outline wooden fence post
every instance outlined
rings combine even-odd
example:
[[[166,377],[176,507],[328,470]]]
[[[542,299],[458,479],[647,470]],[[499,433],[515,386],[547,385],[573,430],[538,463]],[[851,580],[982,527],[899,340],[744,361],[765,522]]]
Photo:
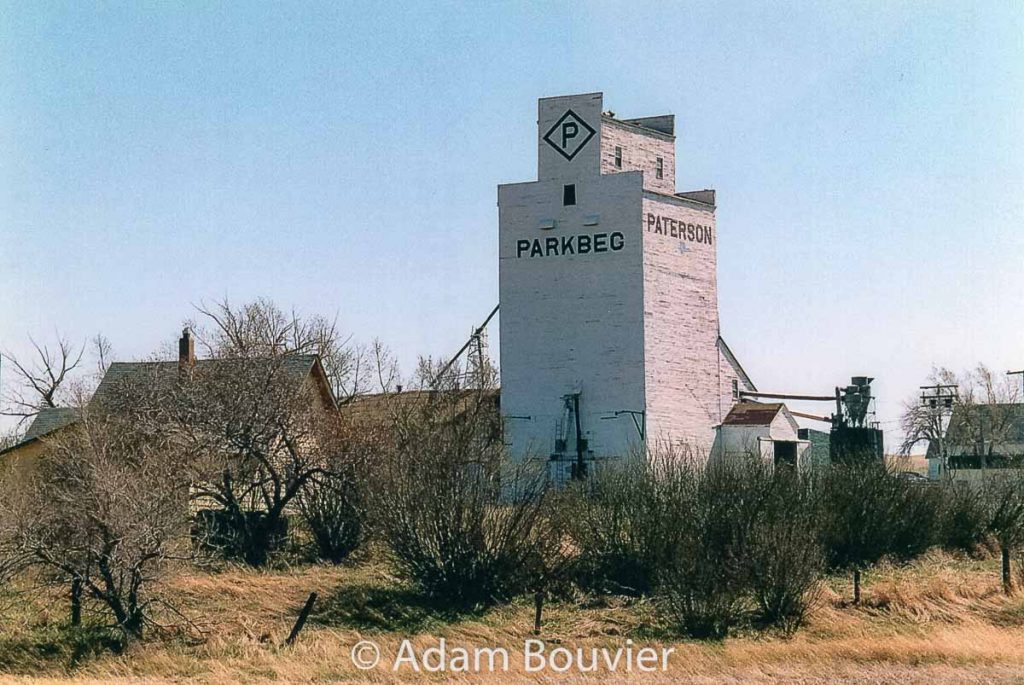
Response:
[[[311,592],[290,633],[285,643],[287,645],[292,645],[299,633],[302,629],[309,615],[318,596],[316,592]]]

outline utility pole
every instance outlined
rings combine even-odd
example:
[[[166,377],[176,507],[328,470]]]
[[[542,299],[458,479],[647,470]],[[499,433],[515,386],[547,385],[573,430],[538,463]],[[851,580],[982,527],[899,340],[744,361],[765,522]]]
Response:
[[[937,410],[938,421],[935,427],[940,463],[948,468],[947,460],[943,442],[943,417],[947,409],[952,416],[952,410],[957,397],[958,386],[954,384],[937,384],[929,386],[920,386],[922,404],[926,407]]]

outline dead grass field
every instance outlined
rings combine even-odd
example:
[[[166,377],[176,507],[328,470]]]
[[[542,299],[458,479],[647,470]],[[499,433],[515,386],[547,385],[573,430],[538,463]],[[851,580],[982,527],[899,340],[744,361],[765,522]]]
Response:
[[[627,638],[640,646],[674,646],[667,673],[524,673],[519,655],[532,630],[532,606],[525,602],[477,614],[457,615],[437,611],[393,581],[382,563],[368,561],[342,568],[314,567],[264,573],[238,569],[180,576],[164,588],[203,631],[202,641],[185,634],[156,635],[118,656],[83,641],[69,647],[64,605],[58,598],[37,596],[37,606],[7,605],[0,634],[0,679],[4,682],[200,682],[204,683],[265,682],[412,682],[422,680],[466,682],[832,683],[1024,683],[1024,596],[1005,598],[1000,593],[996,562],[965,560],[934,553],[912,566],[880,568],[865,575],[865,602],[860,608],[847,605],[851,587],[845,578],[830,578],[808,626],[791,638],[751,631],[720,643],[681,642],[658,623],[650,603],[623,600],[556,603],[546,607],[542,639],[570,647],[621,647]],[[418,674],[407,668],[395,673],[385,668],[406,636],[424,648],[444,636],[450,645],[507,647],[512,655],[509,672],[464,675]],[[378,641],[385,658],[376,670],[360,671],[351,664],[350,649],[362,638]],[[318,607],[294,647],[281,646],[308,593],[320,592]]]

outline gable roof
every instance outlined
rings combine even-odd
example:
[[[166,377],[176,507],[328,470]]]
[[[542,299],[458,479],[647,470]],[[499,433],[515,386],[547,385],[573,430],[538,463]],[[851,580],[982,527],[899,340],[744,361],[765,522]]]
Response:
[[[443,396],[448,399],[454,399],[460,408],[469,407],[475,399],[485,404],[492,404],[496,410],[500,405],[500,389],[464,389],[454,391],[432,390],[405,390],[400,392],[380,393],[356,396],[341,406],[340,411],[342,416],[357,421],[379,421],[388,417],[392,412],[414,409],[426,406],[436,398]]]
[[[126,383],[135,381],[162,384],[175,382],[179,371],[178,361],[151,361],[147,362],[116,362],[110,364],[89,401],[100,406],[107,402],[113,403]],[[282,367],[286,375],[297,383],[301,383],[312,375],[321,396],[329,408],[337,409],[337,402],[318,355],[289,355],[282,359]],[[0,455],[22,447],[77,421],[80,415],[76,408],[58,407],[42,409],[33,421],[25,435],[18,443],[0,451]],[[219,360],[195,360],[198,367],[209,365]]]
[[[94,393],[89,403],[95,402],[102,405],[105,401],[114,399],[124,383],[136,380],[159,383],[173,383],[179,372],[179,363],[175,361],[157,361],[153,362],[118,362],[110,364]],[[318,355],[289,355],[282,358],[281,362],[284,373],[298,383],[304,382],[311,374],[317,384],[325,402],[332,408],[336,407],[337,403]],[[201,368],[217,363],[222,360],[200,359],[195,362],[197,368]]]
[[[66,407],[48,407],[43,409],[38,413],[24,436],[24,442],[42,437],[76,421],[78,417],[78,409]]]
[[[778,413],[784,409],[785,405],[781,403],[764,403],[749,401],[743,401],[734,405],[723,421],[721,425],[752,425],[761,426],[770,425]]]
[[[717,346],[729,362],[736,372],[742,379],[752,392],[758,392],[756,387],[735,356],[723,338],[720,335],[717,340]]]
[[[0,451],[0,455],[13,451],[53,433],[61,428],[72,424],[78,420],[78,409],[66,407],[47,407],[40,410],[33,420],[23,437],[16,443]]]
[[[958,404],[954,406],[944,436],[948,453],[971,454],[977,453],[982,437],[990,445],[995,453],[1019,454],[1024,452],[1024,403],[994,403],[970,405]],[[938,447],[933,441],[928,444],[927,456],[932,457],[937,455]],[[999,440],[993,445],[990,441],[994,431],[1000,431]]]

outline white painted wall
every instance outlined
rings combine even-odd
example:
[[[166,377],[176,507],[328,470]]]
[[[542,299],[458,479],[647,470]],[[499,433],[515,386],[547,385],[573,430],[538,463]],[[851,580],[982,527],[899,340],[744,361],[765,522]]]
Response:
[[[499,226],[500,356],[502,387],[502,412],[506,419],[506,441],[514,455],[550,456],[565,415],[564,396],[581,392],[581,419],[589,448],[597,458],[623,455],[639,442],[639,435],[629,415],[614,416],[616,411],[644,409],[642,268],[639,216],[643,177],[637,172],[601,176],[599,172],[599,137],[595,137],[569,164],[554,151],[541,153],[541,181],[499,186]],[[532,256],[518,252],[519,240],[551,240],[621,233],[622,249],[587,254]],[[593,116],[591,125],[600,130],[600,102],[589,95],[541,101],[540,138],[568,107],[582,117]],[[563,207],[563,184],[571,182],[576,184],[577,206]],[[539,228],[543,220],[557,222],[553,230]],[[574,426],[565,425],[564,435],[574,437]]]
[[[541,99],[538,111],[538,181],[498,186],[501,400],[507,443],[513,456],[549,457],[560,434],[571,438],[575,431],[564,408],[564,396],[580,391],[583,430],[595,458],[620,457],[634,451],[641,439],[630,411],[639,414],[650,446],[658,441],[687,442],[707,453],[717,425],[732,406],[731,381],[740,375],[719,350],[716,269],[717,230],[712,206],[674,196],[674,138],[661,134],[649,136],[602,116],[603,101],[600,93]],[[594,130],[592,138],[568,160],[543,139],[569,110]],[[620,233],[623,249],[583,254],[547,254],[548,241]],[[620,144],[632,170],[618,171],[608,164],[608,152]],[[563,207],[563,186],[575,183],[577,205]],[[661,155],[665,161],[665,178],[654,183],[652,161]],[[667,221],[660,233],[646,220],[649,212]],[[535,254],[534,244],[545,246],[543,256]],[[570,439],[567,452],[576,451]],[[754,389],[741,381],[740,389]],[[555,143],[563,142],[555,130]]]
[[[722,421],[732,404],[722,406],[719,388],[721,367],[717,343],[719,332],[716,271],[717,235],[713,208],[684,200],[648,192],[644,195],[642,212],[644,255],[644,322],[648,428],[651,436],[668,443],[686,443],[706,454],[714,438],[713,427]]]
[[[714,459],[743,457],[754,454],[758,454],[767,461],[772,462],[774,458],[773,442],[797,442],[797,462],[800,467],[810,466],[806,461],[811,442],[798,439],[798,423],[787,408],[783,407],[775,416],[769,424],[757,425],[722,425],[717,428],[712,454]]]

